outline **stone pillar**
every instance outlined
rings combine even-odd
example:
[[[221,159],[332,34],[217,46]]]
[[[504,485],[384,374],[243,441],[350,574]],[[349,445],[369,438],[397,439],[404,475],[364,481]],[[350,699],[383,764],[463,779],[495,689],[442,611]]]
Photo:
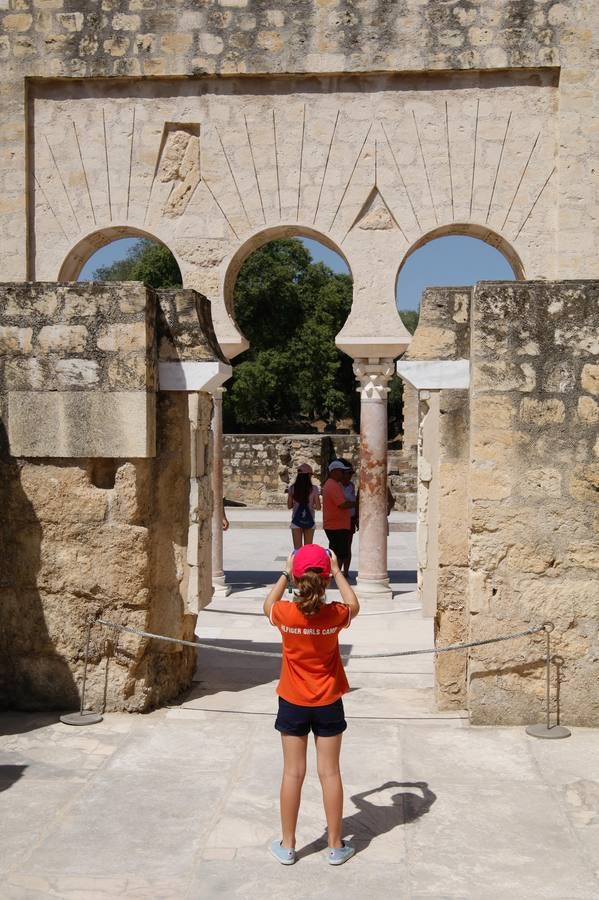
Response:
[[[387,568],[387,454],[388,426],[387,402],[388,382],[393,373],[393,361],[389,359],[374,360],[358,359],[354,364],[354,372],[359,383],[359,391],[361,396],[360,469],[359,486],[360,490],[359,533],[358,595],[362,598],[374,597],[392,599]]]
[[[212,438],[213,442],[212,469],[213,514],[212,529],[212,582],[214,590],[213,597],[226,596],[231,593],[231,588],[226,585],[223,564],[223,436],[222,399],[225,388],[219,388],[214,391],[213,397]]]
[[[440,390],[422,390],[420,394],[420,417],[418,452],[418,509],[417,530],[418,578],[419,598],[421,602],[424,617],[432,617],[436,614],[439,570],[438,548],[439,536],[439,448]]]

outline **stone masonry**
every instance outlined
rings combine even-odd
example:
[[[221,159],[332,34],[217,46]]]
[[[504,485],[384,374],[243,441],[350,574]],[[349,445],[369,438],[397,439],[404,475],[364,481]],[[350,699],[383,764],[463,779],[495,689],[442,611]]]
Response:
[[[468,537],[467,533],[468,499],[467,488],[469,463],[468,396],[466,391],[419,391],[420,442],[418,465],[418,574],[421,599],[427,612],[435,617],[435,639],[441,645],[463,640],[467,627]],[[413,341],[403,359],[428,361],[469,359],[470,353],[470,314],[471,290],[462,288],[431,288],[422,293],[419,324]],[[436,697],[440,708],[462,707],[466,701],[466,654],[456,653],[436,656]]]
[[[87,622],[101,615],[118,623],[188,639],[193,636],[197,610],[210,601],[210,540],[209,433],[211,405],[209,394],[198,392],[195,421],[191,422],[186,391],[158,391],[158,354],[186,356],[177,346],[193,344],[194,352],[212,365],[211,336],[201,334],[198,313],[202,299],[190,291],[152,293],[139,284],[86,285],[26,284],[1,287],[2,362],[0,366],[2,509],[0,538],[2,564],[0,616],[0,703],[20,707],[72,707],[77,705]],[[144,710],[177,695],[190,681],[196,661],[192,650],[125,635],[113,642],[112,635],[95,627],[88,683],[90,702],[111,709]],[[141,399],[121,411],[123,390]],[[121,428],[115,426],[115,414],[122,415]]]
[[[599,279],[599,237],[597,9],[593,0],[404,0],[307,0],[266,4],[259,0],[105,0],[100,4],[63,0],[0,0],[0,257],[6,302],[1,312],[4,487],[17,527],[2,526],[11,572],[1,581],[10,615],[11,674],[3,677],[24,702],[50,702],[55,683],[68,698],[79,670],[85,604],[123,611],[189,632],[195,612],[207,601],[208,565],[203,562],[213,495],[208,486],[210,393],[217,396],[231,358],[248,346],[233,313],[236,274],[251,251],[273,238],[294,234],[315,238],[344,255],[354,279],[353,306],[336,344],[354,360],[364,424],[362,470],[363,528],[358,569],[363,596],[389,597],[382,495],[386,458],[386,390],[393,362],[411,343],[394,303],[397,273],[409,255],[434,237],[454,233],[476,236],[501,250],[522,285],[479,289],[470,302],[472,344],[468,409],[442,382],[421,399],[421,442],[428,442],[439,495],[421,467],[419,498],[428,504],[429,539],[422,583],[436,581],[442,592],[429,592],[440,640],[457,637],[467,621],[473,634],[507,627],[542,613],[556,617],[567,650],[562,695],[572,722],[598,721],[590,690],[596,628],[585,582],[597,575],[591,507],[596,449],[596,329],[591,284],[567,279]],[[208,298],[200,307],[184,292],[166,306],[122,309],[117,295],[90,288],[88,310],[68,313],[80,289],[49,286],[75,280],[92,252],[116,237],[149,236],[167,245],[177,257],[185,286]],[[540,715],[540,673],[515,654],[507,673],[490,651],[474,653],[467,665],[438,663],[439,702],[466,703],[476,721],[515,721]],[[125,662],[116,650],[122,688],[112,703],[140,709],[171,694],[191,669],[190,657],[127,642]],[[138,560],[125,577],[110,576],[112,549],[95,549],[101,567],[96,591],[91,557],[100,535],[114,542],[114,561],[126,552]],[[184,320],[193,323],[208,301],[218,344],[204,358],[200,326],[190,341]],[[468,353],[437,345],[434,356],[412,358],[466,370]],[[40,502],[53,482],[70,497],[61,508]],[[20,647],[14,627],[18,608],[27,609],[27,646]],[[172,479],[171,493],[187,505],[173,511],[159,487]],[[165,594],[153,610],[151,585],[160,575]],[[139,506],[120,513],[123,484]],[[79,561],[93,592],[72,581]],[[77,612],[61,630],[60,603]],[[70,508],[68,528],[42,516],[60,516]],[[519,533],[509,511],[528,524],[527,535]],[[90,680],[96,693],[103,678],[96,664]],[[498,415],[484,425],[485,411],[496,404]],[[569,598],[561,610],[552,586]],[[574,528],[578,550],[566,541]],[[443,491],[450,478],[460,491]]]
[[[314,470],[314,483],[322,485],[327,476],[327,464],[337,456],[348,459],[358,473],[360,460],[358,435],[330,435],[226,434],[223,440],[224,491],[226,500],[256,508],[281,508],[286,506],[286,492],[296,475],[297,465],[307,461]],[[388,483],[394,498],[396,510],[415,511],[415,453],[392,449],[390,455]]]
[[[599,594],[597,576],[599,565],[599,427],[599,283],[567,282],[558,284],[479,284],[472,293],[472,379],[470,393],[470,581],[469,602],[470,635],[475,639],[545,619],[555,622],[554,653],[564,659],[559,671],[562,717],[573,724],[590,725],[599,722]],[[526,722],[541,718],[544,700],[544,667],[531,662],[528,648],[514,642],[511,649],[491,645],[471,653],[468,666],[469,707],[473,723]]]
[[[436,636],[440,645],[470,638],[476,640],[519,631],[547,620],[555,623],[552,695],[555,704],[558,678],[561,717],[572,724],[591,725],[599,720],[597,703],[598,653],[598,461],[599,286],[597,282],[523,283],[482,283],[471,289],[432,289],[425,293],[421,316],[422,332],[418,331],[408,353],[425,367],[454,357],[470,359],[470,390],[420,390],[421,432],[419,451],[419,575],[423,603],[433,600]],[[542,721],[545,701],[544,636],[485,646],[464,653],[439,656],[436,665],[437,700],[441,707],[468,705],[471,721],[480,724]]]

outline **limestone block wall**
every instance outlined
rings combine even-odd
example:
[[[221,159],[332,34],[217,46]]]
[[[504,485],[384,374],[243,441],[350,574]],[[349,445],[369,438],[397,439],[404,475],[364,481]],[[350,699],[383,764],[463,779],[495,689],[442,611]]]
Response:
[[[314,483],[321,485],[325,479],[329,462],[337,456],[348,458],[357,470],[359,463],[359,435],[292,435],[264,434],[260,435],[242,434],[225,434],[223,440],[224,500],[260,508],[280,508],[286,506],[286,490],[295,479],[298,466],[304,462],[310,463],[314,472]]]
[[[326,478],[328,463],[337,456],[350,460],[357,473],[360,456],[359,435],[329,435],[225,434],[223,442],[224,478],[225,500],[259,508],[285,508],[287,487],[295,480],[297,465],[307,461],[314,470],[314,483],[321,485]],[[416,479],[414,452],[392,449],[389,452],[389,467],[388,484],[395,501],[395,510],[415,512]]]
[[[420,391],[419,407],[420,425],[418,460],[418,527],[419,589],[425,613],[434,617],[436,642],[441,645],[462,641],[467,631],[468,537],[469,404],[467,391]],[[471,290],[467,288],[435,288],[424,291],[421,303],[420,320],[413,341],[403,358],[422,361],[468,359],[470,355],[470,316]],[[466,699],[466,653],[436,656],[436,698],[439,708],[463,707]]]
[[[127,135],[130,125],[111,108],[93,121],[99,134],[105,125],[111,140],[107,159],[94,151],[92,162],[82,144],[92,133],[75,114],[82,157],[64,179],[75,214],[62,215],[69,203],[61,191],[58,174],[34,183],[27,169],[28,119],[24,79],[94,79],[96,93],[112,78],[124,98],[123,83],[170,77],[282,75],[312,73],[318,78],[334,73],[381,73],[474,72],[477,79],[486,71],[497,79],[489,86],[500,95],[506,71],[532,72],[561,66],[560,99],[553,111],[560,136],[560,187],[550,165],[537,185],[525,187],[527,211],[549,176],[552,180],[535,209],[537,214],[551,191],[557,194],[548,206],[553,232],[559,227],[568,238],[554,248],[569,271],[593,265],[589,247],[575,251],[580,235],[572,216],[581,195],[581,175],[597,144],[593,130],[584,128],[597,75],[592,55],[593,0],[538,0],[533,5],[495,0],[463,7],[443,0],[409,0],[397,5],[308,0],[266,6],[246,0],[156,6],[139,0],[108,0],[101,6],[56,1],[2,5],[1,16],[0,64],[2,68],[3,134],[2,158],[11,162],[5,167],[0,214],[8,225],[3,258],[5,277],[21,279],[33,275],[34,247],[26,254],[29,191],[34,193],[48,220],[43,228],[71,247],[97,227],[141,225],[140,215],[129,216],[136,203],[136,169],[127,194],[128,164],[111,168],[110,207],[114,203],[113,216],[100,214],[92,178],[104,176],[117,156],[128,162]],[[164,135],[166,158],[156,188],[171,219],[190,205],[199,170],[192,159],[199,136],[197,116],[162,115],[151,135],[161,144],[163,124],[171,123]],[[421,137],[434,158],[428,157],[433,204],[428,194],[424,170],[419,177],[414,206],[420,222],[426,205],[428,219],[445,225],[451,209],[450,176],[445,158],[441,184],[443,109],[435,123],[420,104],[417,113],[427,113]],[[469,147],[477,116],[476,103],[458,123],[453,118],[453,193],[461,208],[451,210],[451,221],[486,222],[488,197],[472,217]],[[496,168],[496,152],[501,148],[509,104],[503,96],[499,105],[503,114],[495,124],[491,172]],[[144,138],[134,150],[133,161],[154,164],[155,160]],[[585,238],[592,243],[596,237],[596,219],[589,197]],[[519,167],[498,223],[502,221],[519,178]],[[60,172],[67,160],[49,139]],[[281,188],[284,208],[293,189],[286,179]],[[79,158],[73,124],[67,123],[73,142],[73,162]],[[344,187],[345,175],[337,182],[332,212]],[[411,218],[402,216],[396,236],[400,240]],[[484,95],[477,111],[482,122],[488,110]],[[51,165],[51,155],[40,132],[41,145]],[[351,172],[353,160],[349,158],[343,172]],[[137,127],[145,125],[138,109]],[[87,162],[87,180],[80,166]],[[244,182],[241,196],[249,196]],[[505,190],[500,178],[496,190]]]
[[[212,591],[210,580],[210,394],[169,391],[156,392],[157,335],[153,326],[156,309],[165,310],[177,336],[172,345],[181,359],[195,351],[210,361],[211,332],[201,337],[198,316],[184,328],[182,307],[194,309],[202,300],[188,291],[155,296],[140,285],[3,285],[1,298],[0,411],[0,686],[0,706],[71,709],[78,704],[87,622],[100,616],[114,622],[192,640],[197,610],[209,601]],[[114,640],[114,634],[95,627],[92,633],[91,662],[88,674],[88,701],[96,708],[146,710],[177,695],[190,683],[195,664],[195,651],[126,635]],[[53,394],[69,392],[83,398],[90,392],[107,399],[105,419],[99,416],[87,433],[77,436],[86,423],[69,421],[70,407],[64,406],[62,419],[32,415],[27,401],[33,392],[45,398],[52,410]],[[155,417],[147,422],[156,438],[151,454],[135,452],[138,421],[133,415],[116,434],[104,434],[114,426],[110,407],[118,404],[118,389],[125,387],[151,399]],[[27,454],[10,438],[13,411],[20,412],[21,433],[35,443],[36,454]],[[65,431],[69,441],[57,442],[52,429]],[[158,336],[169,337],[159,315]],[[193,335],[187,346],[182,336]]]
[[[482,284],[473,289],[473,310],[470,450],[472,461],[470,480],[470,635],[475,639],[519,629],[549,619],[556,623],[553,652],[563,657],[560,688],[562,721],[576,725],[599,724],[599,589],[599,523],[597,502],[599,485],[599,283],[583,282]],[[543,721],[545,683],[542,661],[544,636],[480,648],[471,653],[468,669],[468,705],[475,724]],[[555,667],[552,676],[555,700]]]
[[[28,283],[0,285],[0,354],[3,360],[0,370],[0,393],[4,400],[0,413],[7,426],[12,456],[100,457],[146,457],[154,454],[156,369],[155,328],[156,303],[142,284],[130,283],[105,285]]]

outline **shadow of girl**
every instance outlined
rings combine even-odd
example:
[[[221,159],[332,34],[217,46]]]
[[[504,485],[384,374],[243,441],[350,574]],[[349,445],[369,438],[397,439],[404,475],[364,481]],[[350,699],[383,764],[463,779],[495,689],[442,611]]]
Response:
[[[342,819],[342,837],[355,846],[356,854],[366,849],[374,838],[388,832],[401,825],[409,824],[427,813],[436,799],[436,795],[431,791],[426,782],[403,782],[389,781],[379,787],[355,795],[350,798],[357,809],[355,813]],[[298,858],[302,858],[327,848],[326,830],[323,835],[298,851]],[[391,805],[380,805],[370,802],[366,798],[397,787],[398,792],[391,795]]]

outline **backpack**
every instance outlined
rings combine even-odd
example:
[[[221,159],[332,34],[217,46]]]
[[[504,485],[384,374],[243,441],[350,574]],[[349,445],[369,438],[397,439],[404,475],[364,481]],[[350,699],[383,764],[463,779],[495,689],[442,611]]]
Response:
[[[292,527],[303,529],[309,529],[314,528],[315,524],[314,516],[309,504],[303,503],[299,503],[292,517],[291,523]]]

